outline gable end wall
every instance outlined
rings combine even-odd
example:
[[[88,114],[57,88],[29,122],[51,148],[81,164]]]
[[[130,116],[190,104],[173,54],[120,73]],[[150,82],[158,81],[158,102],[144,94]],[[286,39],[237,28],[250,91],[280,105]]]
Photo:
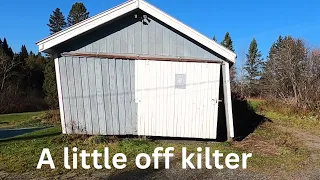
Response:
[[[110,23],[93,30],[81,36],[70,40],[54,49],[60,53],[73,51],[80,52],[89,52],[112,53],[120,54],[120,53],[164,56],[208,59],[217,60],[223,60],[224,58],[214,52],[212,52],[184,35],[160,22],[153,17],[148,15],[151,21],[146,25],[134,17],[135,14],[146,14],[139,11],[127,15]]]

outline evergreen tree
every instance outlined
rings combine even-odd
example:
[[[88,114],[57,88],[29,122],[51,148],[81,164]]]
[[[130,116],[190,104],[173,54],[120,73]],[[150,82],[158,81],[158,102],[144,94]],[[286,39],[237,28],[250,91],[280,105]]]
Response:
[[[48,104],[51,108],[55,108],[58,107],[58,96],[56,83],[55,68],[54,61],[51,57],[47,62],[45,66],[44,73],[44,77],[45,77],[43,85],[43,89],[45,94],[45,99]]]
[[[228,49],[234,52],[235,51],[233,47],[233,41],[232,41],[229,33],[228,31],[225,35],[224,39],[221,43],[221,45],[222,45]]]
[[[263,61],[261,53],[258,49],[258,45],[256,40],[254,37],[250,44],[250,46],[248,50],[248,54],[246,54],[246,58],[247,58],[244,68],[247,74],[246,77],[247,83],[248,81],[249,91],[250,89],[249,93],[252,95],[257,95],[257,90],[258,86],[257,84],[259,79],[261,75],[262,65],[263,65]]]
[[[235,51],[233,47],[233,42],[229,33],[230,32],[226,32],[224,39],[221,43],[221,45],[222,45],[233,52]],[[236,83],[236,70],[235,65],[234,65],[230,67],[230,76],[231,88],[232,90],[235,89]]]
[[[34,89],[36,89],[42,91],[42,88],[44,80],[44,76],[43,71],[44,71],[43,67],[45,63],[45,58],[40,54],[42,53],[38,53],[38,55],[35,55],[31,50],[30,54],[26,60],[26,66],[28,70],[28,79],[29,87],[31,87]]]
[[[18,64],[12,50],[9,46],[5,37],[2,42],[0,44],[0,80],[1,84],[0,89],[0,93],[5,87],[5,85],[9,85],[11,83],[8,81],[12,81],[14,78],[12,77],[17,77],[18,72],[15,72],[15,70]]]
[[[68,22],[68,26],[71,26],[80,22],[88,18],[89,17],[89,13],[83,3],[77,2],[73,4],[71,10],[69,12],[68,19],[67,17]]]
[[[43,91],[45,94],[45,99],[49,106],[54,108],[58,106],[58,101],[56,83],[55,75],[54,60],[51,58],[49,58],[44,66],[44,67],[39,66],[35,69],[33,74],[42,75],[44,76],[44,80],[43,78],[34,78],[34,76],[32,76],[32,80],[31,80],[33,84],[39,84],[43,83]],[[60,31],[66,27],[67,23],[65,22],[65,18],[59,8],[56,8],[56,9],[50,17],[48,26],[49,26],[51,34],[53,34]],[[40,55],[42,54],[38,54],[38,55],[31,58],[29,62],[29,66],[33,65],[37,65],[36,61],[44,61],[44,58]],[[39,68],[42,68],[43,71],[40,74]]]
[[[15,61],[17,65],[14,69],[18,75],[15,79],[17,81],[21,88],[29,89],[27,88],[29,87],[28,80],[29,70],[26,65],[26,62],[29,56],[29,54],[25,45],[22,45],[21,47],[21,51],[17,54],[15,55],[14,60]]]
[[[216,36],[214,34],[213,39],[216,43],[217,41]]]
[[[22,65],[24,65],[27,58],[28,58],[29,54],[25,45],[22,45],[21,50],[19,54],[19,60]]]
[[[6,38],[4,38],[2,43],[1,47],[5,55],[6,55],[11,58],[15,57],[14,56],[14,53],[12,49],[11,50],[11,46],[10,48],[7,42]]]
[[[276,42],[273,43],[270,49],[268,58],[271,59],[272,59],[273,54],[281,47],[283,40],[285,40],[289,37],[284,37],[284,38],[281,36],[279,36]],[[290,36],[289,38],[291,38]]]
[[[50,15],[49,24],[46,25],[48,26],[50,30],[50,34],[53,34],[60,31],[66,27],[65,17],[64,16],[60,10],[59,8],[56,8],[54,12]]]

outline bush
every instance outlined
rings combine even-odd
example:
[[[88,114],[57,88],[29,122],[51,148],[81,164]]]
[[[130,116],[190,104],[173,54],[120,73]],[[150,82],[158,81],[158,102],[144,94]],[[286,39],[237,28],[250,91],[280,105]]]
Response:
[[[48,110],[50,111],[46,111],[41,118],[44,123],[53,124],[60,124],[61,118],[60,120],[60,115],[59,110]]]

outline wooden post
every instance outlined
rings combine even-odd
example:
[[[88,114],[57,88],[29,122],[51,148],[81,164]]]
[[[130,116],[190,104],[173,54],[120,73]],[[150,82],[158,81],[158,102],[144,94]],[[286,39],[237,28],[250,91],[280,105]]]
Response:
[[[65,121],[64,112],[64,108],[62,98],[62,94],[61,81],[60,72],[59,61],[59,57],[57,53],[54,53],[53,55],[54,59],[55,67],[56,78],[57,88],[59,103],[60,117],[62,129],[62,133],[65,134],[67,134]]]
[[[232,110],[231,93],[230,82],[229,63],[225,62],[222,65],[223,83],[224,98],[225,112],[226,117],[227,133],[228,140],[231,140],[234,136],[233,115]]]

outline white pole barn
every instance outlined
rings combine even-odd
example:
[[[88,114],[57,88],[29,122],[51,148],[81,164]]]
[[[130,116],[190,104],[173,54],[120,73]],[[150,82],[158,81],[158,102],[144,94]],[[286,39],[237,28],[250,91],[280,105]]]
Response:
[[[237,55],[143,0],[131,0],[79,23],[38,42],[39,50],[54,55],[62,130],[64,134],[119,135],[132,135],[216,139],[217,133],[220,81],[223,81],[223,99],[224,103],[228,137],[234,137],[231,97],[230,85],[229,68],[235,61]]]

